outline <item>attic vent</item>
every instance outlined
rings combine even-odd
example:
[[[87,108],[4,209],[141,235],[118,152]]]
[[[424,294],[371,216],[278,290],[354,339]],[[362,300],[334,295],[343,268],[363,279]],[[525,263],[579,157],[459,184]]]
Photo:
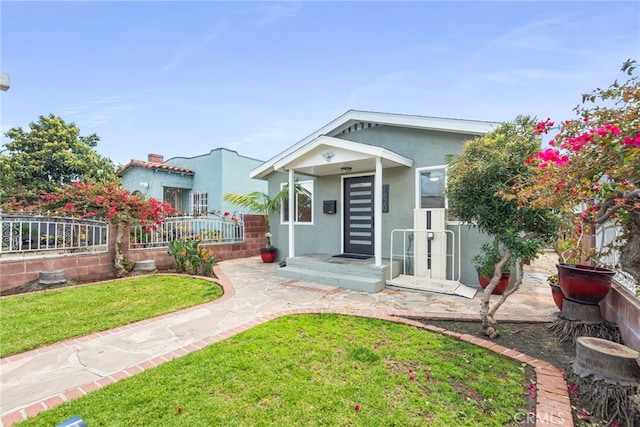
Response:
[[[349,133],[368,128],[374,127],[379,125],[378,123],[364,122],[360,122],[355,124],[354,124],[345,129],[340,133],[344,134]]]

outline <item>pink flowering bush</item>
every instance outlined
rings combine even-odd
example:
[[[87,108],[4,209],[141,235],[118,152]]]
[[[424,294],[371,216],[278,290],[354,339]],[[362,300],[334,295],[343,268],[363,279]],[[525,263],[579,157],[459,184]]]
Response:
[[[42,192],[37,204],[28,206],[22,206],[14,202],[4,203],[3,208],[9,211],[36,212],[78,218],[90,219],[101,218],[117,226],[115,258],[115,265],[118,276],[123,276],[128,272],[125,266],[125,262],[122,252],[122,242],[123,230],[132,222],[138,222],[148,229],[155,228],[162,223],[162,219],[174,212],[173,207],[153,198],[146,199],[135,195],[117,184],[104,185],[92,183],[73,182],[73,184],[61,186],[56,192],[48,193]]]
[[[579,260],[581,254],[581,237],[591,235],[591,223],[602,224],[608,221],[616,223],[623,229],[623,235],[619,242],[621,250],[620,267],[640,281],[640,83],[634,73],[636,61],[628,60],[621,69],[631,77],[622,84],[616,82],[606,89],[596,89],[592,93],[583,95],[581,104],[575,108],[578,118],[565,121],[556,127],[550,119],[538,123],[533,130],[541,135],[555,129],[557,133],[550,141],[549,146],[527,161],[535,172],[533,185],[522,190],[519,195],[520,203],[540,207],[550,207],[565,213],[570,222],[567,232],[573,237],[573,261]]]

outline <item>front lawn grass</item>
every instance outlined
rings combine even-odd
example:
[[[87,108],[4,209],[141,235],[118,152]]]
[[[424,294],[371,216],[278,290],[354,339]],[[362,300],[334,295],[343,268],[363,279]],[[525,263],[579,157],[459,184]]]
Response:
[[[0,338],[0,358],[15,354],[67,339],[109,329],[200,304],[219,298],[222,294],[222,288],[217,284],[201,278],[181,276],[149,275],[75,287],[62,288],[50,291],[17,295],[0,298],[0,315],[1,319]]]
[[[24,422],[21,426],[52,426],[75,415],[79,416],[90,426],[419,426],[494,426],[517,425],[518,415],[528,412],[528,371],[519,363],[476,346],[403,324],[348,316],[323,314],[286,316],[263,324],[233,337],[61,405]]]

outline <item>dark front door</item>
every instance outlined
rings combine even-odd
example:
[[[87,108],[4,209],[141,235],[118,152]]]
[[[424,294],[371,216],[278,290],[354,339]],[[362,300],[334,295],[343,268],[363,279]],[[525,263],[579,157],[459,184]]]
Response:
[[[363,176],[363,177],[344,178],[344,252],[353,254],[374,255],[374,176]]]

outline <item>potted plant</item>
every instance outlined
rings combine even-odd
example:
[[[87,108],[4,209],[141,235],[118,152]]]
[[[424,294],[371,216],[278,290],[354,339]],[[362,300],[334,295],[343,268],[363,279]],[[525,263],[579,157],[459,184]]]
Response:
[[[500,250],[498,242],[495,241],[491,243],[486,243],[482,245],[479,253],[474,256],[471,260],[478,274],[478,279],[482,289],[485,289],[489,284],[495,273],[496,264],[504,257]],[[511,273],[511,269],[513,266],[513,258],[510,258],[507,264],[503,267],[501,275],[498,283],[492,291],[493,295],[502,295],[507,289],[509,285]]]
[[[558,272],[556,277],[558,286],[565,297],[577,303],[592,305],[598,304],[610,291],[613,278],[616,274],[614,270],[588,264],[600,258],[597,249],[584,245],[584,236],[589,234],[589,226],[576,219],[574,215],[569,215],[568,219],[572,219],[573,223],[569,222],[569,227],[573,227],[572,233],[565,235],[558,243],[556,247],[559,254],[559,261],[556,265]]]
[[[267,194],[260,192],[252,192],[246,195],[233,193],[228,193],[223,196],[223,200],[227,201],[235,205],[246,208],[255,213],[263,215],[265,226],[265,234],[266,246],[260,249],[260,255],[263,262],[268,263],[274,262],[277,256],[277,248],[271,244],[271,231],[269,217],[273,214],[278,213],[283,202],[288,196],[288,186],[285,187],[271,199]]]
[[[547,283],[550,285],[552,297],[555,304],[559,310],[562,310],[565,296],[560,287],[559,284],[558,274],[553,274],[555,275],[550,275],[547,279]]]

